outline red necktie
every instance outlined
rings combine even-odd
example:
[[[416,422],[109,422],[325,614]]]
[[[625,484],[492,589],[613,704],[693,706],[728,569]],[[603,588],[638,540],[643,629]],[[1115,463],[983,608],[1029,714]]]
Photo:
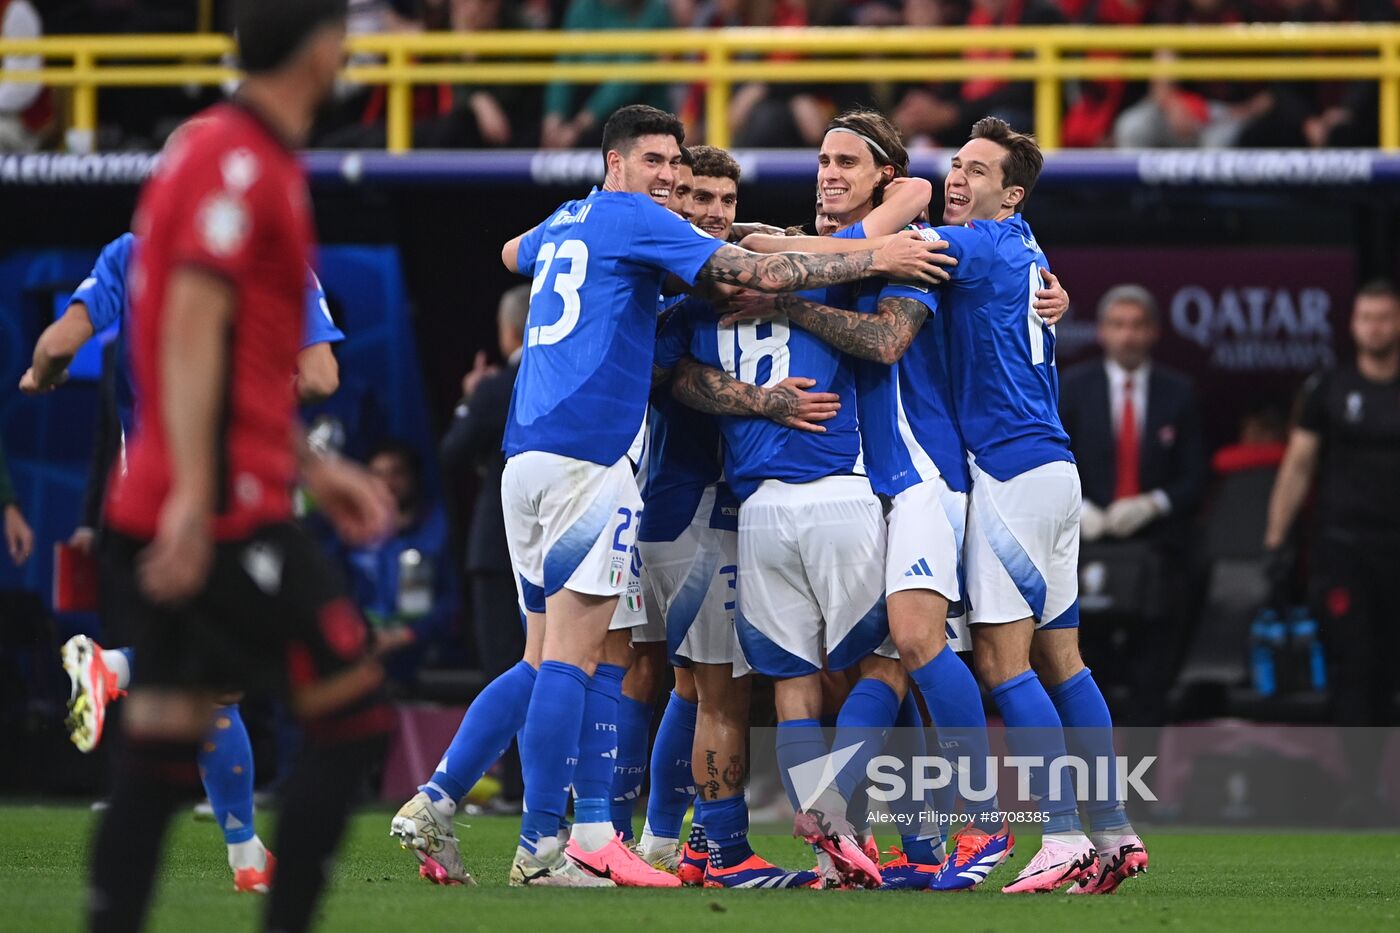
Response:
[[[1138,428],[1134,399],[1133,378],[1128,376],[1124,383],[1121,416],[1117,440],[1117,473],[1114,501],[1140,494]]]

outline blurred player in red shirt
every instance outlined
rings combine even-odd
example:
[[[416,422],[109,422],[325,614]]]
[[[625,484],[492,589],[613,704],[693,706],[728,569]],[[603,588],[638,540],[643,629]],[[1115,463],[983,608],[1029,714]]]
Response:
[[[390,718],[378,691],[383,671],[367,650],[366,627],[309,538],[292,523],[290,489],[297,473],[343,537],[358,544],[387,532],[391,506],[381,488],[358,468],[313,457],[299,439],[292,381],[303,323],[301,306],[314,235],[305,180],[293,148],[302,143],[342,61],[346,0],[239,0],[234,20],[246,80],[233,102],[211,108],[170,150],[140,198],[132,229],[143,242],[131,272],[133,331],[130,348],[138,410],[124,469],[118,465],[107,507],[117,590],[112,603],[136,638],[139,660],[126,709],[126,753],[93,851],[91,921],[93,930],[136,930],[142,925],[173,803],[199,785],[195,757],[219,694],[234,688],[280,693],[305,723],[308,748],[285,788],[277,851],[282,852],[266,915],[267,928],[288,932],[307,928],[361,774],[379,752]]]

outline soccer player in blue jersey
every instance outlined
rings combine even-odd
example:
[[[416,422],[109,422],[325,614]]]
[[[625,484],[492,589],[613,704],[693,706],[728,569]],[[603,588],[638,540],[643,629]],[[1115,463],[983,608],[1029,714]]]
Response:
[[[893,725],[905,691],[897,662],[870,657],[884,639],[882,579],[869,571],[869,563],[883,564],[884,525],[860,465],[860,441],[854,414],[854,374],[843,356],[779,320],[759,325],[720,326],[713,307],[694,299],[678,312],[675,338],[662,340],[659,364],[689,349],[695,360],[678,360],[676,395],[689,404],[724,415],[727,479],[746,500],[740,511],[739,631],[749,665],[776,677],[782,756],[791,757],[822,741],[814,727],[821,703],[820,671],[823,666],[823,640],[832,670],[860,664],[863,682],[856,687],[849,710],[864,706],[878,719],[889,699],[889,725]],[[751,418],[738,402],[757,385],[775,385],[791,372],[812,378],[844,405],[817,435]],[[711,864],[707,877],[721,883],[748,884],[760,869],[746,841],[746,813],[738,784],[700,804],[710,842]],[[803,834],[820,845],[835,870],[858,883],[878,883],[879,869],[849,833],[805,823]],[[849,223],[868,213],[892,174],[870,165],[870,172],[845,174],[830,190],[849,197]],[[911,182],[881,210],[898,217],[888,227],[897,230],[926,207],[930,190],[926,182]],[[850,250],[851,245],[803,242],[804,246]],[[892,682],[874,687],[864,680],[882,675]],[[849,520],[855,532],[837,535],[834,529]],[[823,164],[835,163],[824,150]],[[696,779],[704,780],[697,760]]]
[[[129,309],[126,281],[133,250],[140,246],[133,234],[127,232],[103,248],[93,269],[73,293],[63,314],[46,328],[37,340],[30,367],[21,378],[20,389],[31,395],[49,390],[66,380],[68,367],[76,353],[92,336],[114,324],[118,325],[114,380],[117,410],[124,438],[134,432],[134,396],[125,345]],[[236,890],[265,893],[271,880],[273,860],[254,831],[253,810],[254,775],[252,750],[235,697],[225,697],[199,759],[205,789],[225,839]],[[83,752],[91,752],[101,741],[107,703],[121,696],[130,682],[133,653],[130,648],[104,649],[87,635],[75,635],[62,648],[63,663],[72,683],[68,724],[72,741]],[[315,274],[308,269],[303,346],[298,356],[297,389],[302,402],[316,402],[332,394],[338,385],[338,367],[330,345],[345,339],[332,320],[323,290]]]
[[[1112,760],[1111,719],[1101,694],[1078,654],[1077,635],[1078,479],[1057,411],[1053,331],[1038,312],[1035,295],[1046,261],[1020,211],[1039,174],[1042,158],[1032,138],[1014,132],[1002,121],[989,118],[975,125],[970,142],[955,156],[945,186],[944,226],[927,233],[947,240],[959,264],[941,295],[953,403],[972,464],[973,483],[966,537],[967,577],[976,668],[1007,722],[1013,751],[1051,761],[1065,753],[1066,735],[1078,756]],[[1146,852],[1110,787],[1096,787],[1086,808],[1094,829],[1092,842],[1080,829],[1073,793],[1065,779],[1051,792],[1048,769],[1032,771],[1032,794],[1044,802],[1048,818],[1042,849],[1005,892],[1053,890],[1075,881],[1077,893],[1107,892],[1146,866]],[[804,324],[848,344],[858,339],[871,348],[906,347],[923,319],[892,307],[864,321],[827,310],[802,318]],[[1096,848],[1102,848],[1108,860],[1099,868]]]
[[[889,498],[886,587],[891,632],[905,669],[920,689],[937,724],[944,753],[968,758],[972,772],[971,787],[985,787],[986,732],[978,685],[948,638],[957,631],[948,621],[950,604],[961,612],[961,559],[969,478],[961,439],[954,417],[943,327],[922,325],[937,308],[937,299],[922,288],[872,279],[860,284],[852,311],[834,310],[796,296],[752,296],[734,303],[747,309],[725,320],[777,313],[857,358],[859,413],[867,465],[875,491]],[[1005,858],[1012,844],[1008,831],[989,817],[997,809],[995,800],[965,801],[971,823],[958,834],[952,860],[942,866],[941,834],[905,834],[905,851],[882,869],[885,886],[955,889],[974,886]],[[846,197],[842,174],[887,165],[906,172],[908,164],[897,132],[880,113],[855,112],[834,119],[823,147],[823,163],[832,176],[823,180],[823,198],[839,211]],[[1037,293],[1047,315],[1057,316],[1067,305],[1067,297],[1045,270],[1050,288]],[[848,230],[857,236],[879,235],[883,219],[872,213]],[[893,707],[895,697],[877,677],[857,687]],[[750,241],[759,250],[768,244]]]
[[[527,812],[511,873],[514,884],[669,884],[617,840],[610,821],[608,790],[584,789],[576,772],[591,764],[593,739],[606,732],[608,698],[615,710],[622,672],[600,669],[599,658],[631,555],[619,543],[635,521],[640,498],[625,455],[647,408],[658,301],[667,274],[688,282],[701,280],[775,290],[822,286],[881,272],[897,258],[905,259],[916,277],[929,277],[936,263],[907,240],[838,257],[792,253],[763,257],[715,240],[666,210],[684,130],[674,116],[635,105],[618,111],[605,129],[606,183],[584,200],[567,202],[539,226],[507,243],[501,254],[506,267],[534,274],[526,345],[506,433],[507,466],[503,485],[507,530],[527,617],[527,641],[541,657],[522,736]],[[556,840],[571,785],[576,792],[575,825],[566,852]]]

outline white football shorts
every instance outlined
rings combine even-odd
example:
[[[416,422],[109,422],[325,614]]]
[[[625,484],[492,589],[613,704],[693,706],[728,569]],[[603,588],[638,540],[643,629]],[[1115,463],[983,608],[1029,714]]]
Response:
[[[645,630],[653,632],[658,621],[673,664],[683,667],[693,663],[734,665],[735,676],[746,674],[749,670],[737,640],[734,615],[737,607],[738,533],[730,528],[715,527],[716,487],[710,486],[704,492],[691,522],[673,542],[640,542],[649,619]]]
[[[873,652],[897,658],[889,635],[883,595],[886,527],[880,503],[864,476],[832,476],[799,485],[768,479],[741,506],[739,516],[739,612],[735,622],[749,667],[768,676],[790,678],[818,672],[825,665],[833,671],[848,668]]]
[[[967,592],[971,624],[1003,624],[1031,617],[1038,628],[1062,628],[1078,626],[1078,565],[1081,494],[1080,478],[1073,462],[1050,462],[1002,482],[972,466],[973,488],[970,496],[965,553]]]
[[[530,612],[544,612],[546,598],[565,588],[584,594],[622,597],[620,608],[633,601],[635,608],[615,616],[611,628],[625,628],[642,623],[640,581],[635,579],[635,556],[633,547],[637,517],[642,505],[630,462],[624,457],[610,467],[542,451],[527,451],[508,459],[502,478],[502,498],[508,544],[521,601]]]

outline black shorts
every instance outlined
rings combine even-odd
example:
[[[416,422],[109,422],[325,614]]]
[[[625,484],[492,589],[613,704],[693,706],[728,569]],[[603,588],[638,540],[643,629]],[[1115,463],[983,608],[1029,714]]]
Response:
[[[198,688],[224,692],[237,689],[285,698],[302,717],[310,719],[378,706],[382,668],[368,657],[368,630],[359,611],[347,597],[339,579],[311,539],[298,526],[288,523],[264,526],[245,539],[217,543],[210,575],[202,592],[185,605],[170,607],[153,604],[139,587],[136,571],[138,556],[149,542],[114,533],[104,556],[111,564],[111,609],[135,638],[134,687]]]

